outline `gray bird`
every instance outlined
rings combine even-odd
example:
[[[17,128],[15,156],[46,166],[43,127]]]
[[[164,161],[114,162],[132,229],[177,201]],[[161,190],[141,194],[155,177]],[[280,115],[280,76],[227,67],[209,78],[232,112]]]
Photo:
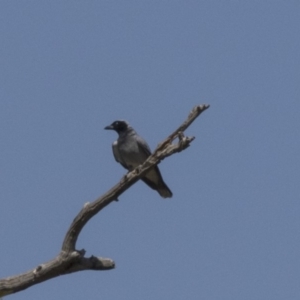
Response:
[[[110,125],[105,127],[104,129],[109,130],[114,130],[118,133],[119,137],[112,145],[113,152],[115,160],[121,164],[124,168],[130,171],[132,170],[141,164],[151,155],[151,151],[148,145],[144,139],[140,137],[130,125],[125,121],[120,120],[114,122]],[[172,197],[172,192],[164,182],[158,167],[156,166],[148,171],[141,179],[143,181],[151,188],[157,191],[163,198],[167,198]]]

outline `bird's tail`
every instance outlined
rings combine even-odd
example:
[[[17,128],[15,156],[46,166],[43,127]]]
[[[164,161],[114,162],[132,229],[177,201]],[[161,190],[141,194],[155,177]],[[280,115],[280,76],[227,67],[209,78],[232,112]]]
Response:
[[[165,183],[157,166],[154,167],[154,168],[147,172],[146,176],[142,177],[141,180],[145,182],[149,187],[155,190],[159,193],[161,197],[166,198],[171,198],[173,194],[172,193],[171,191]]]
[[[170,189],[168,187],[163,181],[160,186],[159,186],[157,190],[161,197],[166,198],[171,198],[173,194],[172,193]]]

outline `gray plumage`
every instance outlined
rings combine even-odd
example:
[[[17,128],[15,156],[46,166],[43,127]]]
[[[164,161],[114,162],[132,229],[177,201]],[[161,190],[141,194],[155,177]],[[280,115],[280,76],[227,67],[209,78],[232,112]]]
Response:
[[[144,139],[140,137],[130,125],[125,121],[115,121],[110,125],[105,127],[105,129],[110,130],[115,130],[119,136],[117,140],[113,143],[112,147],[115,160],[121,164],[125,168],[130,171],[132,170],[141,164],[151,155],[151,151],[148,145]],[[155,166],[148,171],[145,176],[141,178],[147,185],[158,192],[163,198],[167,198],[172,197],[172,192],[164,182],[158,167]]]

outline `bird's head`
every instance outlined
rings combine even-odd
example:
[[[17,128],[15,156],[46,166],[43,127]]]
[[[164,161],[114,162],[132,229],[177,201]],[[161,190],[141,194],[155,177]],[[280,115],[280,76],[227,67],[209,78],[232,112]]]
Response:
[[[119,134],[123,132],[126,132],[129,126],[129,123],[123,120],[116,120],[118,121],[114,121],[111,125],[105,127],[104,129],[109,130],[114,130]]]

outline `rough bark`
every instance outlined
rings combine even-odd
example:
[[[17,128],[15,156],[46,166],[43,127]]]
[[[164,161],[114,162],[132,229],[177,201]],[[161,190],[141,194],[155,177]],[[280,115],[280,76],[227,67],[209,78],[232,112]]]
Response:
[[[93,202],[85,204],[73,221],[65,236],[60,253],[52,260],[39,265],[35,268],[22,274],[5,278],[0,280],[0,297],[21,291],[29,287],[55,277],[75,272],[86,270],[109,270],[114,268],[115,264],[112,259],[92,256],[90,257],[85,257],[85,250],[76,250],[76,242],[81,231],[87,222],[102,209],[113,201],[118,200],[119,196],[136,182],[152,167],[160,163],[165,158],[173,154],[186,149],[194,139],[194,137],[186,137],[183,133],[202,112],[209,108],[209,105],[202,104],[193,108],[188,117],[172,134],[159,144],[151,156],[141,165],[132,171],[123,176],[120,182],[113,187],[107,192]],[[172,143],[177,137],[179,142]]]

